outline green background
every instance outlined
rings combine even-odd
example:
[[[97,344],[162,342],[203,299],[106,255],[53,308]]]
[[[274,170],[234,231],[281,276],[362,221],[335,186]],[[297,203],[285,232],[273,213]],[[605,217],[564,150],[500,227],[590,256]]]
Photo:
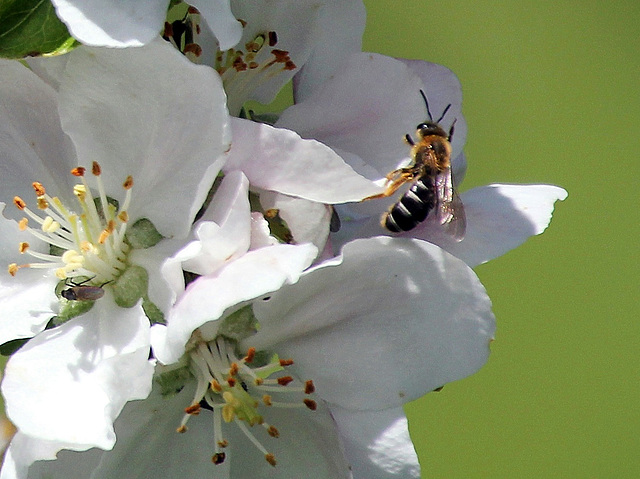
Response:
[[[468,478],[563,477],[579,478],[640,477],[640,341],[638,301],[639,166],[640,74],[640,2],[553,1],[417,1],[365,0],[368,11],[364,50],[440,63],[452,69],[462,81],[464,97],[463,109],[470,128],[466,150],[469,168],[462,190],[493,182],[556,184],[569,190],[568,200],[558,204],[549,230],[504,256],[476,269],[493,302],[499,326],[488,364],[475,376],[446,386],[442,392],[430,394],[406,407],[425,478]]]

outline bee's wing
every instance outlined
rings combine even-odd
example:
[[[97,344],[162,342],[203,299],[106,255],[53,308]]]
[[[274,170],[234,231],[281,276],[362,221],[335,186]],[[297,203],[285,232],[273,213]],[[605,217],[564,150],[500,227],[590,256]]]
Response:
[[[451,170],[449,167],[435,178],[436,191],[436,216],[438,221],[444,228],[447,233],[453,237],[456,241],[460,241],[464,238],[466,229],[466,218],[462,201],[455,191],[453,185]]]

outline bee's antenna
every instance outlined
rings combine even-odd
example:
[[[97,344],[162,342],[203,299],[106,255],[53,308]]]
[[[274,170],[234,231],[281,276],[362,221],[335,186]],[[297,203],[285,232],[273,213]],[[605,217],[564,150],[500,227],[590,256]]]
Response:
[[[423,99],[424,100],[428,115],[429,115],[429,120],[432,121],[433,119],[431,114],[430,111],[427,98],[425,93],[421,88],[420,92]]]
[[[443,118],[446,114],[449,109],[450,109],[451,105],[450,103],[444,110],[441,116],[436,122],[436,123],[440,123]]]

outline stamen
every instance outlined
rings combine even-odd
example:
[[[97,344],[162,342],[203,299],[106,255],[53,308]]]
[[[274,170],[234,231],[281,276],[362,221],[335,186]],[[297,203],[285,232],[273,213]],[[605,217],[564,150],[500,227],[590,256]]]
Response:
[[[215,67],[221,76],[227,93],[229,110],[234,114],[239,111],[252,92],[265,82],[286,71],[294,70],[297,68],[286,50],[274,48],[278,41],[276,32],[271,31],[261,33],[245,44],[246,52],[239,50],[231,49],[218,54]]]
[[[197,382],[195,394],[191,404],[187,408],[177,431],[185,433],[187,423],[192,417],[206,410],[211,410],[213,415],[213,430],[215,450],[211,460],[217,464],[224,462],[226,455],[221,449],[229,445],[223,436],[223,427],[237,426],[249,440],[264,456],[271,465],[276,465],[275,457],[250,428],[256,425],[261,425],[265,432],[265,437],[278,438],[280,433],[277,427],[265,421],[261,412],[263,408],[306,408],[313,411],[318,407],[314,400],[307,398],[301,399],[300,395],[313,393],[314,387],[311,381],[294,385],[295,379],[289,375],[271,379],[263,378],[293,364],[291,359],[274,359],[269,363],[256,368],[248,367],[256,357],[256,348],[250,348],[242,359],[238,359],[235,352],[235,343],[223,337],[218,337],[209,343],[198,338],[189,354],[191,371]],[[292,402],[273,400],[275,395],[292,394],[297,395],[299,399]]]
[[[103,285],[116,279],[128,267],[127,256],[130,248],[124,241],[128,219],[128,215],[124,208],[119,211],[108,202],[104,185],[101,179],[102,169],[98,163],[94,162],[91,169],[97,188],[102,212],[98,211],[85,177],[86,169],[82,167],[77,167],[71,170],[71,174],[80,180],[80,184],[73,185],[73,193],[82,209],[81,214],[76,214],[65,206],[59,198],[49,196],[44,185],[37,181],[33,181],[32,186],[36,195],[38,210],[31,210],[20,196],[14,197],[13,202],[25,215],[18,223],[19,229],[30,234],[44,243],[61,250],[61,255],[34,251],[26,241],[19,244],[19,251],[37,258],[40,262],[21,265],[13,264],[9,266],[9,273],[15,275],[20,268],[52,269],[61,280],[82,276],[91,278],[89,286]],[[128,208],[132,197],[131,191],[134,183],[132,177],[128,175],[123,186],[126,192],[123,204]],[[35,221],[36,227],[30,227],[29,219]]]
[[[277,379],[278,384],[285,386],[291,382],[293,381],[293,377],[289,376],[284,376]]]
[[[46,191],[42,184],[38,182],[33,182],[32,185],[36,193],[36,196],[44,196],[46,193]]]

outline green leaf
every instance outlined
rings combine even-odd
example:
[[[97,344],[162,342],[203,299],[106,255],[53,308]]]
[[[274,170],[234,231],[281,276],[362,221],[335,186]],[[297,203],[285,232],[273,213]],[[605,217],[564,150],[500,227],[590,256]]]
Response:
[[[49,0],[0,0],[0,56],[6,58],[22,58],[28,56],[52,55],[65,53],[78,44],[70,35],[65,25],[56,16],[55,9]]]

